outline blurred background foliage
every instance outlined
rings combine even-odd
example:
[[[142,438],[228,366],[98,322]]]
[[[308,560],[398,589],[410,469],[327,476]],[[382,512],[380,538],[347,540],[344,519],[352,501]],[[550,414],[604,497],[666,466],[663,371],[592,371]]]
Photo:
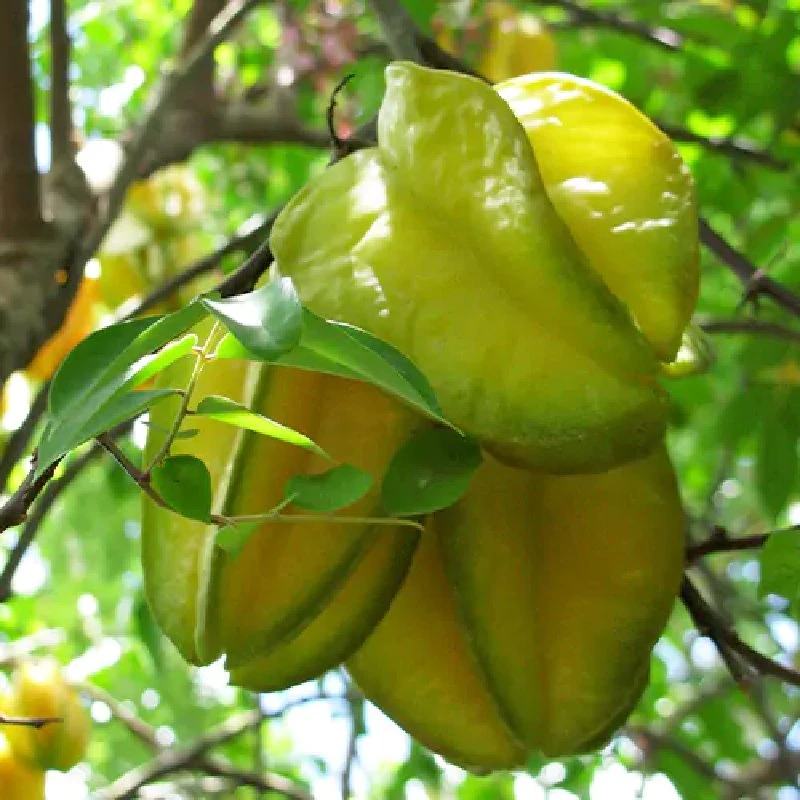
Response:
[[[214,750],[242,769],[269,770],[309,789],[320,800],[334,797],[484,800],[516,798],[800,798],[800,688],[760,675],[738,687],[710,639],[697,631],[680,604],[653,657],[651,684],[630,722],[601,754],[560,762],[531,761],[527,773],[470,777],[413,744],[380,714],[346,693],[341,674],[278,696],[258,697],[227,687],[221,668],[189,669],[157,631],[144,602],[138,558],[139,490],[112,464],[98,459],[56,500],[0,606],[0,661],[8,665],[25,648],[54,652],[77,683],[91,682],[86,699],[96,726],[86,762],[68,773],[48,775],[48,799],[85,798],[172,745],[185,744],[239,712],[261,708],[269,718]],[[695,176],[702,215],[757,268],[800,293],[800,2],[796,0],[652,0],[516,3],[406,0],[418,26],[465,62],[492,75],[550,67],[591,78],[621,93],[672,134]],[[716,535],[745,536],[781,529],[762,549],[710,554],[695,561],[691,575],[743,640],[780,663],[800,668],[800,471],[800,323],[766,296],[752,302],[741,280],[704,247],[702,292],[696,320],[712,338],[717,358],[706,373],[670,383],[674,404],[669,446],[678,469],[694,542]],[[25,374],[15,374],[5,387],[0,445],[23,421],[33,397],[67,351],[94,326],[123,310],[247,226],[256,226],[326,164],[328,150],[286,137],[287,141],[206,143],[184,160],[142,177],[130,191],[122,213],[89,270],[74,313]],[[259,5],[215,55],[219,95],[289,110],[322,144],[330,93],[346,74],[355,75],[339,99],[336,124],[342,137],[373,116],[381,100],[386,52],[373,19],[361,0],[293,0]],[[177,54],[191,0],[69,0],[69,30],[73,38],[72,95],[84,166],[93,186],[106,187],[121,155],[117,145],[145,111],[155,85]],[[278,797],[203,776],[201,769],[162,777],[140,797]],[[31,36],[40,121],[36,134],[40,167],[46,169],[49,157],[44,118],[50,66],[47,4],[33,2]],[[167,310],[219,278],[214,273],[160,303]],[[19,531],[9,531],[0,542],[0,559],[13,550]],[[234,269],[243,258],[239,253],[222,259],[220,270]],[[135,432],[127,451],[135,460],[142,437]],[[131,718],[156,737],[137,736]]]

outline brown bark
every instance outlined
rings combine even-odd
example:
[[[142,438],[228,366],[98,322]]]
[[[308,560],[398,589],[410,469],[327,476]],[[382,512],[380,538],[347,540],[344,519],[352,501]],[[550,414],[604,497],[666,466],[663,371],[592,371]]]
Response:
[[[212,51],[197,67],[192,78],[181,92],[177,105],[186,108],[209,108],[214,103],[214,78],[215,74],[214,57]],[[226,5],[226,0],[195,0],[186,20],[180,52],[180,57],[185,58],[196,44],[206,35],[210,24]]]
[[[6,0],[3,11],[3,22],[0,26],[0,244],[10,239],[15,241],[37,238],[42,235],[43,229],[34,146],[34,110],[27,36],[28,20],[28,0]]]

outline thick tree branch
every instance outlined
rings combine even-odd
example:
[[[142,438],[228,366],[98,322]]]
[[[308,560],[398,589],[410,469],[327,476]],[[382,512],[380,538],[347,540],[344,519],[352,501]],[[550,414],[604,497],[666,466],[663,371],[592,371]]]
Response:
[[[699,222],[700,240],[708,248],[738,277],[745,289],[745,299],[751,300],[761,296],[766,296],[796,317],[800,317],[800,298],[789,289],[766,275],[763,271],[755,267],[746,256],[733,247],[711,227],[707,220],[701,217]]]
[[[50,42],[52,67],[51,71],[50,102],[50,133],[52,161],[57,162],[73,159],[72,123],[69,93],[69,71],[71,42],[67,30],[66,21],[65,0],[50,0]]]
[[[394,58],[423,63],[422,53],[420,48],[417,27],[401,0],[369,0],[369,4],[378,22],[383,37],[391,53]]]
[[[3,8],[3,22],[0,26],[0,244],[40,239],[44,234],[39,193],[39,179],[36,165],[34,143],[34,107],[28,39],[28,0],[7,0]]]
[[[161,136],[144,155],[137,170],[137,178],[144,178],[166,165],[184,161],[198,148],[212,143],[227,142],[262,145],[281,143],[290,143],[322,148],[329,145],[329,138],[324,130],[311,128],[302,123],[290,106],[269,99],[264,102],[216,100],[208,106],[173,110],[164,116]]]
[[[205,54],[176,99],[176,106],[190,108],[208,108],[214,103],[214,86],[215,70],[213,50]],[[179,55],[181,60],[185,59],[208,32],[214,20],[224,9],[226,0],[194,0],[183,27],[183,38],[180,48]]]

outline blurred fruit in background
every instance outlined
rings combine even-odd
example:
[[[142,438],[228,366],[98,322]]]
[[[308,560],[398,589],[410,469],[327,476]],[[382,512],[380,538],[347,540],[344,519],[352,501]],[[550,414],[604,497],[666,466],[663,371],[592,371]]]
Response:
[[[33,769],[21,761],[12,748],[8,738],[0,731],[0,796],[5,800],[44,800],[45,794],[45,774],[42,770]]]
[[[544,22],[533,14],[522,12],[510,3],[500,1],[487,3],[486,14],[489,23],[488,37],[483,55],[478,63],[478,71],[492,82],[497,82],[528,73],[553,70],[557,63],[557,49],[555,40]]]
[[[16,668],[10,688],[2,702],[3,708],[9,715],[25,718],[57,718],[61,721],[47,724],[38,729],[30,726],[9,726],[4,732],[16,755],[24,762],[41,770],[53,769],[67,771],[84,758],[90,735],[90,719],[76,692],[65,680],[58,662],[50,658],[23,662]],[[6,800],[4,791],[0,796]],[[0,787],[6,788],[0,780]]]
[[[95,305],[99,296],[97,280],[84,276],[72,303],[66,314],[62,325],[58,330],[37,352],[26,370],[28,376],[36,380],[45,381],[50,379],[66,355],[83,339],[92,331],[96,320]]]

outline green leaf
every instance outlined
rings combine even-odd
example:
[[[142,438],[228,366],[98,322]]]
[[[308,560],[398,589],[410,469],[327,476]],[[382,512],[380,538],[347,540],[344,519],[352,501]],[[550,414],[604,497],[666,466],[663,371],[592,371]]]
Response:
[[[480,448],[476,442],[447,428],[432,428],[417,433],[401,446],[389,466],[382,484],[382,503],[388,513],[400,516],[423,514],[451,506],[465,493],[475,472],[482,462]]]
[[[428,380],[415,364],[402,353],[391,345],[368,332],[355,326],[339,322],[331,321],[329,324],[343,329],[348,335],[379,355],[407,381],[425,401],[431,409],[440,415],[441,411],[437,398]]]
[[[94,414],[87,419],[85,413],[69,421],[59,423],[49,418],[38,447],[39,458],[37,474],[41,474],[44,468],[79,445],[127,420],[135,418],[142,414],[163,398],[176,392],[172,389],[155,389],[129,392],[112,396],[107,402],[96,410]]]
[[[142,413],[167,392],[134,392],[130,391],[192,350],[197,341],[193,334],[174,340],[207,314],[201,305],[194,303],[173,314],[122,323],[95,332],[77,345],[64,361],[54,377],[48,397],[48,424],[39,447],[38,476],[55,460],[80,444],[120,422]]]
[[[330,460],[328,454],[309,438],[300,432],[274,421],[264,416],[251,411],[242,405],[222,396],[211,395],[202,399],[194,413],[199,416],[210,418],[220,422],[248,430],[309,450]]]
[[[794,488],[798,467],[797,436],[796,431],[786,424],[786,417],[777,413],[778,409],[773,407],[767,409],[763,421],[757,456],[757,484],[760,496],[765,508],[774,519],[780,514],[785,507]]]
[[[101,384],[114,360],[137,339],[136,338],[156,322],[159,317],[151,317],[124,322],[101,329],[91,334],[69,352],[54,375],[48,395],[48,411],[51,416],[58,417],[66,412],[88,394],[87,389]]]
[[[274,358],[269,358],[249,349],[242,340],[229,335],[221,340],[215,353],[217,358],[266,359],[280,365],[315,371],[370,383],[401,400],[436,421],[454,428],[442,415],[436,396],[424,375],[406,356],[389,344],[367,332],[352,325],[326,320],[303,307],[302,312],[302,334],[296,346]]]
[[[353,326],[327,321],[304,308],[303,313],[303,333],[299,347],[277,360],[279,364],[332,373],[358,379],[370,383],[402,400],[436,421],[450,425],[442,416],[434,394],[428,382],[414,364],[392,346]]]
[[[149,653],[156,673],[160,673],[164,663],[162,635],[154,619],[143,593],[137,597],[134,614],[134,624],[138,637]]]
[[[368,473],[350,464],[341,464],[324,472],[312,475],[298,475],[291,478],[286,482],[285,497],[291,497],[293,505],[320,512],[332,512],[353,504],[368,493],[373,484],[373,479]]]
[[[192,455],[178,455],[167,458],[153,468],[151,475],[153,488],[174,511],[188,518],[210,523],[212,496],[211,478],[205,463]]]
[[[238,557],[252,535],[263,523],[256,521],[246,521],[230,525],[220,528],[215,537],[215,544],[232,558]]]
[[[758,596],[763,597],[770,593],[787,598],[796,607],[800,607],[800,529],[774,533],[768,538],[760,553],[761,573]]]
[[[203,303],[248,351],[260,359],[271,361],[295,347],[300,339],[302,324],[302,308],[290,278],[280,278],[272,280],[253,292],[223,300],[202,299]]]

